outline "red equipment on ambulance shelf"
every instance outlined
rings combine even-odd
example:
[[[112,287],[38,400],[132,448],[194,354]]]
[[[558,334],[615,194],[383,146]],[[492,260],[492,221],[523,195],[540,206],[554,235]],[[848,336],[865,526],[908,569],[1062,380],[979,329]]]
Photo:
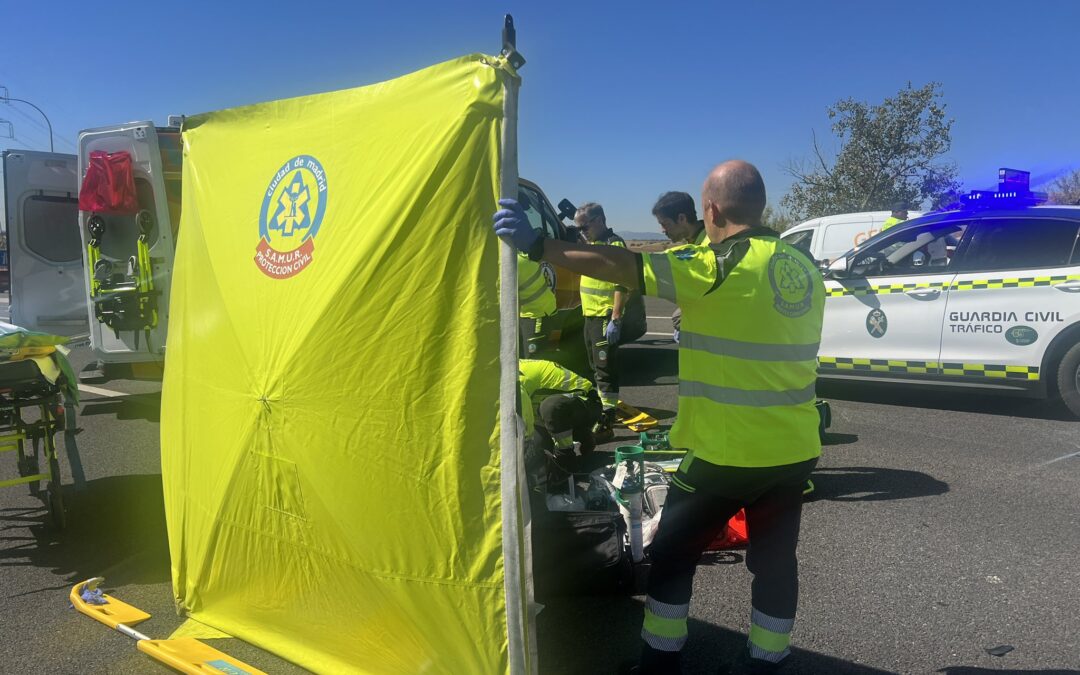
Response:
[[[79,210],[112,215],[134,215],[138,210],[138,203],[133,173],[131,154],[125,151],[110,153],[102,151],[94,151],[90,153],[88,168],[79,193]]]

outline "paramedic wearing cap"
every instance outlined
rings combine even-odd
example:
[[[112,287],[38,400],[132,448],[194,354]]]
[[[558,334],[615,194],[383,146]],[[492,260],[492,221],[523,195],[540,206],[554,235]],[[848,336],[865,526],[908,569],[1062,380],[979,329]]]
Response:
[[[902,202],[892,204],[890,217],[885,220],[881,227],[881,231],[885,231],[908,219],[908,209],[906,204]]]
[[[515,201],[500,201],[504,209],[495,214],[495,231],[532,257],[671,300],[683,308],[682,341],[679,351],[679,415],[670,435],[672,445],[689,451],[675,475],[654,542],[642,639],[641,672],[679,672],[679,655],[687,636],[687,618],[695,568],[703,550],[742,506],[746,508],[751,541],[746,560],[753,577],[748,645],[738,656],[746,672],[769,672],[788,655],[798,596],[797,545],[801,517],[802,489],[821,452],[815,398],[816,359],[824,309],[824,284],[809,260],[759,224],[766,200],[763,180],[754,166],[739,160],[717,165],[703,185],[702,203],[709,246],[689,246],[643,255],[612,247],[591,247],[537,238]]]
[[[708,245],[703,222],[697,219],[693,198],[686,192],[669,191],[660,196],[652,209],[652,213],[666,236],[674,243],[681,244]],[[676,308],[672,315],[673,335],[675,342],[680,341],[681,309]]]

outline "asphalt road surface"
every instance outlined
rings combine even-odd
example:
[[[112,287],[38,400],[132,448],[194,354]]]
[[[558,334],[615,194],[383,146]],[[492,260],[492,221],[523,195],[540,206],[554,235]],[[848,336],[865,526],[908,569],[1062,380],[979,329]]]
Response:
[[[805,507],[800,557],[802,590],[789,673],[943,673],[961,675],[989,672],[1080,673],[1080,425],[1061,408],[1038,401],[985,395],[822,383],[818,393],[832,402],[833,424],[815,479],[818,497]],[[69,529],[59,534],[47,527],[44,507],[21,487],[0,489],[0,632],[3,673],[169,673],[137,651],[129,639],[69,610],[66,594],[75,582],[102,574],[109,593],[154,614],[140,629],[153,637],[166,637],[183,622],[173,611],[159,469],[159,382],[114,381],[83,392],[76,438],[87,480],[82,492],[68,484]],[[538,619],[541,673],[609,673],[636,654],[644,599],[625,594],[548,599]],[[707,555],[697,572],[685,664],[687,673],[716,673],[745,641],[749,618],[749,578],[741,552]],[[670,423],[676,413],[676,349],[670,339],[670,304],[649,300],[650,334],[623,350],[624,399]],[[304,671],[236,639],[218,643],[227,652],[273,674]],[[90,359],[84,347],[72,354],[77,369]],[[4,478],[14,471],[12,458],[0,456]],[[636,436],[625,430],[606,449]],[[1001,657],[987,652],[1001,645],[1013,648]],[[71,469],[65,457],[60,464],[70,484]]]

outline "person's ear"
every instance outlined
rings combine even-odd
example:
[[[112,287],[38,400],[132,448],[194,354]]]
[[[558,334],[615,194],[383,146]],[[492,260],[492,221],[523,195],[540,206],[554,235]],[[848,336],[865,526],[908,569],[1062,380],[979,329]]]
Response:
[[[719,206],[715,202],[709,201],[705,203],[704,208],[707,215],[706,222],[711,219],[712,223],[719,228],[723,228],[725,224],[724,215]]]

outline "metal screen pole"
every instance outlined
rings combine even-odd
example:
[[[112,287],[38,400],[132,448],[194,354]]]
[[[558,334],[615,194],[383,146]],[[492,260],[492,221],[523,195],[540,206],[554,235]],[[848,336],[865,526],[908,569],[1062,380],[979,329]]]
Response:
[[[528,560],[524,557],[521,503],[528,496],[521,487],[522,435],[518,429],[518,312],[516,251],[508,242],[500,241],[500,427],[502,538],[508,641],[509,672],[523,674],[531,671],[527,612],[532,611],[522,591],[526,586]],[[503,69],[501,73],[504,91],[501,149],[500,198],[518,199],[518,163],[517,126],[519,79]],[[506,15],[503,33],[504,55],[513,55],[515,36],[512,17]]]
[[[510,244],[500,241],[500,424],[503,550],[510,673],[526,673],[525,629],[523,623],[525,609],[522,596],[523,561],[520,551],[519,501],[523,497],[518,488],[520,455],[517,406],[518,378],[518,313],[516,252]],[[519,84],[516,78],[504,73],[504,111],[502,135],[502,160],[500,180],[500,197],[517,199],[517,97]]]

